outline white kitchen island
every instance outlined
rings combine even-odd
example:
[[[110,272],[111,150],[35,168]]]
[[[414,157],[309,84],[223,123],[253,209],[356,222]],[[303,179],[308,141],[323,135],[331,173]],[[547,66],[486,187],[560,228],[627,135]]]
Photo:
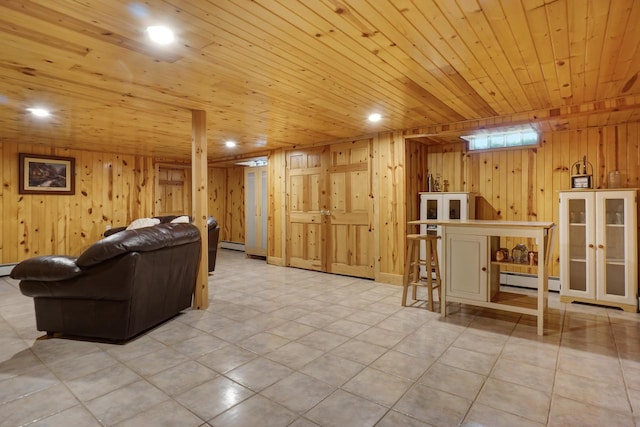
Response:
[[[506,221],[484,220],[420,220],[409,222],[410,226],[423,224],[441,226],[442,247],[440,257],[441,275],[444,285],[440,293],[442,316],[446,316],[446,302],[455,302],[537,316],[537,334],[544,335],[544,314],[548,306],[548,276],[556,225],[552,222]],[[508,238],[512,241],[519,239],[533,239],[538,260],[537,264],[528,267],[537,273],[537,293],[536,297],[516,293],[500,291],[499,277],[500,269],[509,265],[523,266],[512,262],[496,260],[496,253],[500,247],[501,239]]]

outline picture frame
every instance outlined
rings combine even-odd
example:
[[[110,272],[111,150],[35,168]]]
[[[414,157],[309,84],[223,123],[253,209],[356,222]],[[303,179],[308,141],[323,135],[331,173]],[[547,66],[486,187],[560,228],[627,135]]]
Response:
[[[23,153],[19,153],[19,194],[46,194],[69,195],[75,194],[75,159],[71,157],[67,157],[40,155]]]

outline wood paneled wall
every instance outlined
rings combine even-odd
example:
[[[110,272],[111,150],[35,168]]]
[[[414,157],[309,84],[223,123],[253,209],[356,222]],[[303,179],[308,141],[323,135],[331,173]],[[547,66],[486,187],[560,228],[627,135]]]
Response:
[[[0,264],[14,263],[33,256],[55,254],[78,255],[91,244],[100,239],[107,225],[115,227],[125,225],[137,218],[152,216],[158,207],[154,205],[155,159],[151,157],[75,150],[50,149],[41,145],[21,144],[2,142],[0,146],[0,176],[2,180],[0,191]],[[56,155],[76,158],[76,195],[18,195],[18,152],[48,155]],[[217,219],[221,227],[221,239],[244,243],[244,197],[242,168],[221,168],[209,167],[208,172],[208,213]],[[190,179],[185,179],[185,190],[190,191]],[[161,163],[167,163],[168,159],[161,159]]]
[[[406,188],[405,147],[404,138],[401,132],[379,134],[374,140],[373,165],[374,176],[373,183],[374,204],[376,264],[375,275],[376,280],[388,283],[401,284],[404,267],[407,212],[406,208],[407,194]]]
[[[536,220],[558,222],[558,191],[569,188],[572,164],[586,155],[594,167],[594,183],[597,188],[607,188],[608,170],[620,170],[624,187],[640,187],[640,124],[636,122],[622,125],[556,132],[543,134],[541,146],[535,149],[466,153],[463,144],[427,145],[408,140],[405,145],[401,131],[374,136],[373,169],[376,263],[376,280],[398,284],[404,267],[404,239],[407,221],[418,217],[418,192],[425,190],[427,173],[439,174],[449,182],[449,191],[469,191],[477,193],[476,216],[481,219]],[[50,149],[39,145],[28,145],[3,142],[0,146],[2,186],[0,190],[0,263],[13,263],[32,256],[57,253],[75,255],[100,238],[107,224],[118,226],[153,213],[154,159],[150,157],[71,150]],[[18,152],[75,157],[76,161],[76,192],[74,196],[18,195]],[[209,168],[209,214],[217,218],[221,227],[221,239],[244,243],[244,176],[242,167]],[[284,179],[285,161],[284,151],[274,151],[269,158],[269,250],[270,262],[279,263],[283,258]],[[551,276],[558,276],[558,246],[556,242]]]
[[[406,202],[407,208],[407,216],[409,220],[419,219],[419,197],[417,193],[427,191],[428,161],[429,147],[422,143],[410,140],[406,140],[405,150],[406,162],[406,184],[407,198]],[[409,230],[409,232],[417,231],[417,227],[415,230]]]
[[[464,144],[438,145],[428,146],[427,173],[439,174],[450,182],[450,191],[469,191],[477,193],[476,213],[477,219],[523,220],[530,221],[552,221],[559,224],[559,198],[558,191],[570,189],[571,166],[585,155],[594,168],[594,188],[607,188],[609,170],[620,170],[622,178],[622,187],[640,187],[640,124],[636,122],[622,125],[543,133],[541,146],[535,149],[500,150],[481,153],[464,153]],[[557,238],[551,275],[559,276],[559,256]],[[418,211],[414,210],[409,212],[408,219],[416,216]],[[510,249],[516,242],[508,241],[503,244]]]
[[[285,241],[285,216],[286,208],[285,204],[286,188],[286,154],[284,150],[278,150],[271,153],[268,158],[267,181],[268,194],[267,243],[267,260],[270,264],[281,265],[285,265],[285,251],[284,247]]]
[[[208,214],[216,219],[221,229],[220,232],[219,240],[227,240],[225,232],[226,227],[224,225],[226,217],[227,184],[226,177],[226,168],[210,167],[208,169]]]
[[[0,164],[0,174],[2,181],[0,192],[0,263],[14,263],[33,256],[53,254],[78,255],[87,247],[100,238],[107,225],[117,226],[128,223],[131,219],[150,215],[153,209],[154,168],[152,158],[143,156],[111,154],[74,150],[50,149],[41,145],[18,144],[2,142],[0,146],[2,157]],[[18,152],[74,157],[76,164],[76,195],[18,195]]]

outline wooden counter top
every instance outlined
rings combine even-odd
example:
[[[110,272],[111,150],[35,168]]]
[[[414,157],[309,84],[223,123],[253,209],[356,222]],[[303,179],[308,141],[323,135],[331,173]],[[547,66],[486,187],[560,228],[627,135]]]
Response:
[[[529,221],[513,221],[491,220],[476,220],[470,219],[468,220],[417,220],[409,221],[408,224],[413,225],[419,225],[423,224],[430,225],[464,226],[475,227],[481,226],[486,227],[500,227],[523,228],[555,228],[555,223],[551,222]]]

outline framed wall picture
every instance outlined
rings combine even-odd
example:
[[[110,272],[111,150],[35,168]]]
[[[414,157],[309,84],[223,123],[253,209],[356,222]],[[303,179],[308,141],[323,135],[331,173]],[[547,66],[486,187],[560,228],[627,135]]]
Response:
[[[19,153],[19,194],[54,194],[71,195],[75,194],[75,159],[68,157],[49,156]]]

